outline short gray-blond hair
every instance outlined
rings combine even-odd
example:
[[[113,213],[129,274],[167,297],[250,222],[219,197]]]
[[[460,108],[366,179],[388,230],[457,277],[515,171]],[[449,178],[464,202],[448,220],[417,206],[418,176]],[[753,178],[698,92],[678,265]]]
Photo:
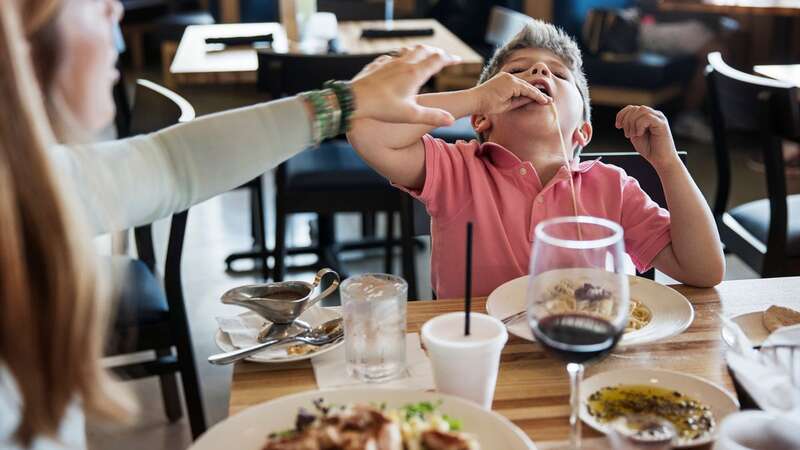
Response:
[[[590,99],[587,80],[583,71],[583,64],[580,50],[574,39],[561,29],[551,24],[534,19],[517,34],[502,46],[497,49],[482,71],[477,84],[481,84],[497,74],[513,51],[530,48],[535,49],[543,49],[551,52],[561,59],[571,72],[583,101],[583,120],[589,123],[591,119],[591,112]]]

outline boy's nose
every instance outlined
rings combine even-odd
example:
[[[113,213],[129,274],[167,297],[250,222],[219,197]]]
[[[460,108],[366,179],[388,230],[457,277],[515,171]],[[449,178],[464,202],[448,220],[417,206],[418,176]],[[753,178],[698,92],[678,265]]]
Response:
[[[532,67],[532,74],[535,75],[540,73],[544,76],[549,76],[549,71],[546,65],[542,64],[543,63],[538,63]]]
[[[546,77],[550,76],[550,70],[547,66],[547,64],[539,62],[541,63],[539,63],[534,64],[531,68],[531,74],[536,75],[541,73],[542,75]]]

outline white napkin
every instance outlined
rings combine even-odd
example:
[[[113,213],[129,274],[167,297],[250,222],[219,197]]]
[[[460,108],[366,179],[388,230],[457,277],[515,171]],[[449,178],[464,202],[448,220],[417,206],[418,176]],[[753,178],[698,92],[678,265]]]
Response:
[[[387,388],[408,388],[424,390],[431,390],[435,388],[431,364],[421,347],[419,333],[406,334],[407,370],[403,377],[376,385]],[[369,385],[349,376],[346,371],[345,346],[343,345],[336,349],[322,355],[312,358],[312,364],[318,387],[322,389],[327,388],[363,385]]]
[[[232,344],[238,348],[244,348],[253,346],[259,343],[257,338],[260,332],[268,323],[265,319],[257,315],[245,313],[233,316],[225,316],[215,317],[221,331],[227,334]]]
[[[243,313],[243,314],[232,316],[224,316],[216,317],[220,330],[227,334],[232,344],[238,348],[245,348],[253,346],[259,343],[258,338],[259,333],[269,322],[256,314],[252,313]],[[286,358],[288,355],[287,348],[292,344],[286,344],[269,348],[257,354],[258,359],[273,359]]]
[[[800,384],[792,384],[792,369],[796,383],[800,383],[800,350],[794,350],[794,365],[790,361],[789,352],[780,351],[777,358],[770,350],[757,351],[752,348],[752,344],[738,325],[729,319],[723,317],[723,327],[735,337],[734,345],[725,353],[728,365],[735,374],[737,380],[762,410],[778,414],[793,412],[797,414],[800,410]],[[800,345],[800,325],[778,329],[767,338],[762,345],[762,349],[774,345]]]

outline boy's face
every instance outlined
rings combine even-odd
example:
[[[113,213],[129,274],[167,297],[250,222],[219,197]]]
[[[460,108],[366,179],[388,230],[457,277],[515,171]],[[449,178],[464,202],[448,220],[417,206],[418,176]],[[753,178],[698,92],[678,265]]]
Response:
[[[568,151],[572,150],[577,145],[585,146],[591,136],[591,126],[583,121],[583,101],[571,72],[561,59],[548,50],[528,48],[512,52],[501,67],[501,71],[510,73],[530,83],[552,98],[557,109],[561,128]],[[473,124],[477,126],[485,119],[488,128],[483,134],[491,141],[508,145],[519,141],[557,133],[556,126],[550,104],[542,105],[536,102],[531,102],[519,108],[502,113],[473,117]]]

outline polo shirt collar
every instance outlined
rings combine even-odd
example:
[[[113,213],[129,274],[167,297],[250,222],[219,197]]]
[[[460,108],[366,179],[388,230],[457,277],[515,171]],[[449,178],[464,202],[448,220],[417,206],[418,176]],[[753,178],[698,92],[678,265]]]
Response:
[[[524,163],[519,157],[509,150],[498,144],[491,142],[485,142],[476,149],[475,156],[489,159],[493,165],[501,169],[513,169]],[[596,163],[600,161],[600,158],[588,161],[581,162],[577,157],[572,160],[570,167],[573,173],[584,173],[591,169]]]

